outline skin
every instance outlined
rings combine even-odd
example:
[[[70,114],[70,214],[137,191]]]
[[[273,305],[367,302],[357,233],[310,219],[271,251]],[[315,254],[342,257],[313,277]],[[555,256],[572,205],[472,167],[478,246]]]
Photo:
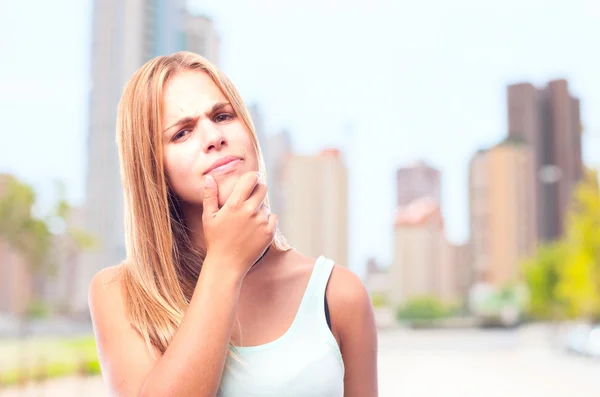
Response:
[[[236,345],[249,346],[267,343],[283,335],[290,326],[300,303],[315,261],[293,250],[281,253],[270,250],[256,266],[252,266],[272,240],[278,218],[262,205],[267,189],[259,180],[257,158],[250,135],[214,82],[205,73],[186,71],[175,76],[166,87],[163,141],[165,168],[171,186],[182,202],[182,207],[195,243],[206,248],[208,253],[192,299],[183,321],[164,355],[152,358],[141,337],[129,324],[117,275],[118,267],[108,267],[95,276],[90,286],[89,301],[103,374],[112,396],[215,396],[221,379],[230,338]],[[370,299],[360,279],[346,268],[335,265],[326,292],[330,310],[333,334],[340,347],[345,365],[345,397],[362,397],[377,396],[376,332]],[[229,155],[237,157],[238,161],[225,172],[206,172],[216,160]],[[236,317],[240,320],[242,339],[234,322]],[[187,118],[187,123],[176,125],[181,118]]]

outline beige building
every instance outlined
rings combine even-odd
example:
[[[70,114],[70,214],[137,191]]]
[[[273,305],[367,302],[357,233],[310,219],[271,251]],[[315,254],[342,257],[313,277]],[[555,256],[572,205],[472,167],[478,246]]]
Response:
[[[8,245],[5,241],[0,241],[0,313],[6,313],[14,315],[20,314],[25,310],[33,295],[34,289],[33,278],[29,270],[25,261],[13,250]]]
[[[303,155],[291,155],[286,162],[282,177],[282,186],[285,204],[280,223],[280,228],[290,244],[297,250],[303,254],[315,257],[324,255],[332,259],[337,263],[343,265],[348,265],[348,174],[340,152],[335,149],[330,149],[313,156]]]
[[[289,131],[283,130],[275,134],[269,135],[265,135],[265,141],[266,145],[263,146],[263,153],[267,170],[267,181],[269,189],[268,195],[272,211],[279,215],[280,225],[283,225],[284,221],[285,198],[284,187],[285,166],[289,158],[292,154],[292,145]]]
[[[445,248],[444,226],[439,204],[434,198],[426,197],[414,201],[407,206],[399,208],[394,227],[394,255],[392,264],[389,271],[391,287],[389,297],[392,304],[396,305],[414,297],[425,296],[434,296],[441,297],[443,256]]]
[[[6,313],[15,315],[21,313],[25,308],[33,295],[34,289],[33,278],[27,264],[19,254],[9,246],[9,244],[0,237],[0,313]],[[5,194],[6,185],[11,176],[6,174],[0,174],[0,196]]]
[[[474,281],[484,281],[498,287],[519,279],[519,269],[521,261],[534,251],[537,239],[535,191],[535,182],[531,173],[523,171],[532,169],[534,158],[528,146],[510,139],[492,148],[478,152],[470,163],[470,204],[471,252],[474,268]]]
[[[466,301],[471,283],[471,264],[468,243],[456,245],[444,240],[443,244],[441,273],[440,282],[440,298],[447,302],[458,303]]]

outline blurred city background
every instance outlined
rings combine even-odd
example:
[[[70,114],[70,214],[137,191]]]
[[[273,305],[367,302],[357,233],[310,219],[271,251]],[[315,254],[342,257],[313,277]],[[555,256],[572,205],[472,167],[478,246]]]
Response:
[[[327,255],[359,274],[371,294],[379,330],[380,396],[596,396],[600,394],[600,199],[598,184],[600,161],[600,4],[597,0],[467,0],[412,2],[387,0],[316,1],[232,0],[0,0],[0,326],[0,396],[105,396],[86,303],[89,279],[102,267],[118,264],[125,256],[122,195],[115,140],[116,108],[124,85],[136,69],[153,56],[189,49],[215,62],[235,83],[250,109],[266,159],[270,200],[284,234],[296,249],[310,256]]]

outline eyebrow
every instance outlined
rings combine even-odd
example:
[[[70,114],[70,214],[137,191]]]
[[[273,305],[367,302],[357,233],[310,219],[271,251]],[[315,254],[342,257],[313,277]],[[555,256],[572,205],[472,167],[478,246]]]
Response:
[[[179,126],[185,125],[196,121],[198,120],[199,116],[187,116],[180,119],[176,122],[170,126],[165,129],[164,128],[163,134],[164,133],[174,127]],[[219,102],[213,105],[213,106],[208,113],[209,114],[210,114],[214,113],[224,108],[225,107],[230,106],[232,105],[228,102]]]

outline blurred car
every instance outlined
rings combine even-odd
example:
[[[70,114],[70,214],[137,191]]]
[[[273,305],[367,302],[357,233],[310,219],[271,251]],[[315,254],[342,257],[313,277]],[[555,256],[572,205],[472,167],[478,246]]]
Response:
[[[587,355],[588,350],[589,336],[592,329],[591,325],[587,324],[578,324],[569,326],[565,333],[564,340],[564,347],[566,351],[580,355]]]

